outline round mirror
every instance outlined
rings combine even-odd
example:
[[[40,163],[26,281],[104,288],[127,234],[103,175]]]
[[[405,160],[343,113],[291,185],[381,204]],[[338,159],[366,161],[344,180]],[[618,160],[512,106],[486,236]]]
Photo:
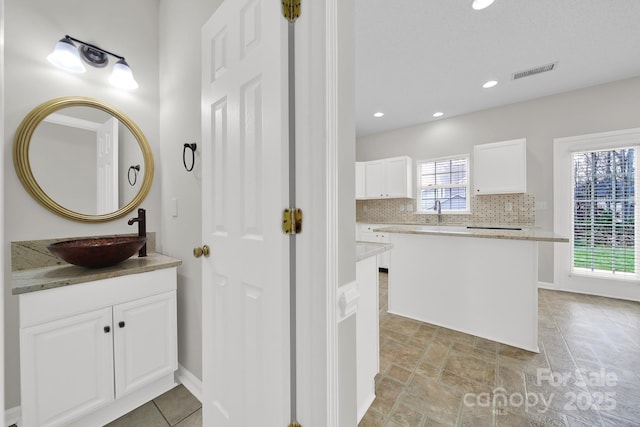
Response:
[[[25,189],[44,207],[57,214],[70,219],[86,222],[103,222],[122,217],[136,208],[148,194],[152,184],[154,165],[151,149],[143,133],[131,119],[118,110],[98,100],[85,97],[64,97],[48,101],[33,109],[24,119],[17,130],[13,150],[13,158],[17,174]]]

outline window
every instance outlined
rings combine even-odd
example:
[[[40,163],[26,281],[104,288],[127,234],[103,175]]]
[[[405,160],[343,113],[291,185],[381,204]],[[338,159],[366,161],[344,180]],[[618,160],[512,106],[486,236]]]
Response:
[[[469,157],[466,155],[454,157],[420,161],[417,162],[418,189],[417,213],[433,213],[436,200],[440,200],[442,212],[451,213],[469,213]]]
[[[635,190],[636,174],[635,147],[627,147],[594,151],[574,152],[572,156],[573,166],[573,227],[572,270],[578,273],[637,277],[635,211],[636,197]]]

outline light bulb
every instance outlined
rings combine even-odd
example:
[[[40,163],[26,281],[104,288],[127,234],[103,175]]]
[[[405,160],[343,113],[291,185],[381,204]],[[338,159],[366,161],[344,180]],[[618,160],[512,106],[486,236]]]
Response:
[[[48,61],[57,67],[75,73],[84,73],[86,70],[80,59],[78,51],[76,47],[71,40],[64,38],[57,42],[53,52],[47,56]]]
[[[109,82],[113,85],[119,88],[126,89],[134,89],[138,88],[138,84],[135,80],[132,72],[130,68],[124,59],[121,59],[114,65],[111,76],[109,78]]]

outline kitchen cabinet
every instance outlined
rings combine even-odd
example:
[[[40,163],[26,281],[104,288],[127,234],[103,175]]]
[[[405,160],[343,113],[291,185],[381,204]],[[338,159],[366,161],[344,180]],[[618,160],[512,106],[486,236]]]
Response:
[[[474,176],[474,194],[479,195],[517,193],[526,193],[526,139],[513,140],[479,145],[474,146],[473,164]]]
[[[174,386],[173,374],[177,367],[176,268],[171,268],[92,282],[20,295],[20,329],[23,427],[38,427],[103,425]]]
[[[365,199],[365,162],[356,162],[355,167],[355,183],[356,181],[355,190],[355,196],[357,200]]]
[[[385,243],[390,243],[390,236],[385,233],[375,232],[372,230],[383,227],[388,226],[388,224],[358,224],[358,230],[359,232],[357,240],[364,242]],[[378,268],[389,269],[390,259],[390,252],[387,251],[377,255]]]
[[[412,178],[413,174],[411,157],[405,156],[390,158],[373,161],[364,162],[365,199],[371,199],[394,198],[413,198],[413,191]]]

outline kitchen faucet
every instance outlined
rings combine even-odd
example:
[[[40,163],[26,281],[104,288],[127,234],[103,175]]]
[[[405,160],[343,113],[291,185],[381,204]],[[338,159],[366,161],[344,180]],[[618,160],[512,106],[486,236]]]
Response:
[[[136,221],[138,224],[138,237],[145,237],[146,241],[146,211],[142,208],[138,208],[138,218],[132,218],[128,220],[128,225],[133,225]],[[145,240],[145,243],[139,251],[138,257],[146,257],[147,255],[146,250],[147,246]]]
[[[441,204],[440,200],[436,200],[434,205],[434,209],[437,213],[437,223],[440,224],[441,222],[442,217],[441,210]]]

